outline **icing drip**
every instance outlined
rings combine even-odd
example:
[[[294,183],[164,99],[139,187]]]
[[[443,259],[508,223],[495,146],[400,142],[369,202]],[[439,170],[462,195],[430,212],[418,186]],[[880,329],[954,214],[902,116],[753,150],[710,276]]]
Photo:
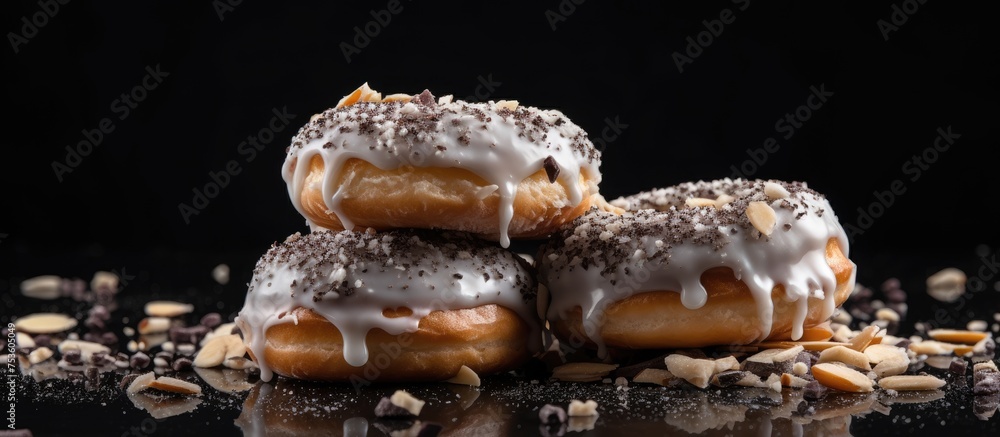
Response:
[[[257,263],[244,306],[236,319],[260,367],[262,380],[267,381],[273,377],[264,355],[267,328],[282,323],[296,323],[293,310],[300,307],[313,310],[338,328],[343,335],[344,361],[359,368],[369,360],[365,339],[369,330],[379,328],[392,335],[417,331],[420,319],[435,310],[467,309],[490,304],[496,304],[513,310],[535,330],[530,338],[540,339],[535,304],[536,283],[529,271],[514,254],[459,233],[436,234],[418,231],[391,231],[382,233],[321,231],[303,236],[295,234],[280,245],[274,245]],[[411,315],[391,318],[382,315],[384,309],[402,307],[412,310]],[[539,347],[529,341],[529,347]]]
[[[593,209],[544,246],[539,259],[539,280],[551,290],[552,301],[546,316],[551,320],[562,318],[578,306],[583,311],[585,334],[597,344],[603,356],[605,347],[598,334],[603,318],[603,310],[617,301],[645,291],[671,290],[680,291],[682,304],[689,309],[701,308],[709,298],[700,278],[705,271],[717,267],[727,267],[749,287],[755,301],[760,322],[758,338],[765,339],[771,333],[773,310],[771,292],[778,283],[784,287],[786,300],[796,302],[792,338],[797,339],[802,336],[809,298],[824,299],[822,318],[832,316],[837,280],[825,257],[825,248],[830,238],[836,238],[846,257],[849,243],[827,200],[801,183],[732,180],[691,183],[615,200],[611,204],[631,211],[621,216]],[[770,236],[765,236],[750,223],[745,213],[747,205],[754,201],[767,201],[776,213],[776,225]],[[735,197],[718,210],[715,206],[685,207],[685,198],[716,198],[725,194]],[[764,191],[765,183],[782,185],[789,193],[786,198],[769,198]]]
[[[301,191],[313,157],[318,156],[323,159],[325,171],[321,189],[327,209],[337,216],[347,230],[355,226],[340,207],[343,195],[335,184],[346,160],[358,158],[386,171],[406,166],[423,167],[453,167],[470,171],[495,186],[500,199],[498,230],[502,247],[509,247],[508,228],[513,217],[513,206],[518,186],[523,180],[541,169],[545,169],[550,178],[564,187],[568,195],[567,204],[577,205],[585,198],[578,180],[583,170],[593,181],[593,190],[600,181],[600,152],[595,149],[584,131],[559,111],[520,106],[513,109],[490,102],[484,103],[425,99],[422,95],[410,102],[362,102],[325,111],[299,130],[288,150],[282,173],[293,205],[305,217],[301,204]]]

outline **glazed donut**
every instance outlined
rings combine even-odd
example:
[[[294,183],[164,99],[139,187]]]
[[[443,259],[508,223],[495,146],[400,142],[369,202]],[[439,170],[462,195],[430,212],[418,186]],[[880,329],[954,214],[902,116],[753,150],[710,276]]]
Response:
[[[261,380],[270,381],[273,372],[286,377],[310,380],[353,381],[432,381],[452,378],[464,364],[480,375],[512,370],[539,349],[541,336],[535,300],[536,282],[527,263],[512,253],[464,233],[400,230],[377,233],[370,229],[364,232],[346,231],[319,231],[304,235],[295,234],[270,249],[256,265],[244,305],[236,320],[251,356],[261,369]]]
[[[459,230],[479,234],[509,247],[509,238],[543,238],[595,205],[607,205],[598,194],[600,154],[583,130],[558,111],[521,106],[515,101],[472,103],[452,100],[450,95],[436,100],[427,90],[417,96],[391,95],[384,98],[365,84],[334,107],[314,116],[292,139],[282,170],[291,201],[310,226],[338,230],[370,227],[379,230],[408,228]]]
[[[825,197],[801,183],[756,180],[727,179],[708,182],[686,183],[610,202],[630,212],[621,215],[595,210],[581,217],[541,247],[538,257],[539,279],[552,298],[546,316],[557,338],[596,348],[604,355],[607,347],[626,349],[680,348],[732,344],[746,344],[766,339],[801,339],[805,330],[826,321],[853,290],[856,266],[848,257],[848,239]]]

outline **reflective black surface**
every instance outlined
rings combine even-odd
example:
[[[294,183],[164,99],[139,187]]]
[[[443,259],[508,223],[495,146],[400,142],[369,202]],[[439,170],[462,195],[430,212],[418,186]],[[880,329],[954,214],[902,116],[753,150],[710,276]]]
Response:
[[[987,417],[995,413],[997,398],[971,395],[971,369],[962,382],[945,371],[926,366],[920,370],[940,377],[948,382],[941,390],[890,396],[880,391],[868,394],[832,393],[820,401],[804,402],[801,390],[785,389],[780,393],[756,388],[720,389],[670,388],[632,383],[627,388],[608,383],[573,383],[548,381],[543,373],[523,373],[486,377],[479,388],[442,383],[410,384],[377,384],[357,390],[348,384],[326,384],[278,379],[265,384],[242,371],[212,369],[182,372],[173,376],[199,383],[204,388],[202,397],[140,395],[129,397],[116,385],[124,371],[104,372],[97,387],[81,376],[36,381],[30,376],[16,377],[16,415],[18,428],[31,428],[36,435],[378,435],[412,424],[380,420],[373,415],[376,402],[401,388],[428,402],[418,420],[441,424],[445,435],[558,435],[559,428],[541,429],[537,410],[548,402],[566,407],[571,399],[593,399],[599,403],[598,418],[575,418],[566,424],[566,435],[626,435],[630,433],[732,435],[872,435],[884,433],[922,435],[967,429],[984,434],[1000,431],[1000,419]],[[240,308],[254,254],[174,254],[165,251],[140,254],[87,253],[54,257],[45,272],[87,277],[84,269],[96,264],[114,267],[133,277],[117,296],[111,327],[124,347],[128,339],[120,332],[125,325],[135,327],[145,301],[170,298],[194,304],[197,310],[183,318],[192,325],[205,313],[216,311],[231,319]],[[921,286],[929,260],[913,254],[895,254],[893,261],[906,260],[911,267],[891,274],[879,256],[862,265],[858,280],[871,283],[896,275],[910,295],[910,316],[899,328],[907,331],[915,320],[962,328],[969,316],[991,321],[996,307],[996,291],[968,292],[963,303],[942,304],[926,300]],[[66,298],[43,302],[4,290],[8,309],[19,315],[37,311],[57,311],[83,317],[91,304]],[[210,270],[222,260],[233,265],[232,282],[223,286],[212,281]],[[952,264],[972,272],[979,261],[974,250],[967,254],[951,254]],[[222,379],[241,392],[222,392],[212,386]],[[39,272],[39,266],[20,266],[24,272]],[[87,331],[82,325],[74,329],[80,333]]]

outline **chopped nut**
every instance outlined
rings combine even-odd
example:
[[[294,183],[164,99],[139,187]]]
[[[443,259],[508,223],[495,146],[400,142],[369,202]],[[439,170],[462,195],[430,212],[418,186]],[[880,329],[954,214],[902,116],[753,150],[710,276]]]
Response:
[[[837,346],[820,352],[819,363],[832,362],[841,362],[863,370],[871,370],[868,356],[861,352],[842,346]]]
[[[170,328],[171,323],[169,318],[163,317],[148,317],[141,320],[138,326],[138,332],[141,334],[148,334],[167,332]]]
[[[960,345],[931,340],[927,340],[918,342],[909,344],[909,349],[917,354],[936,355],[950,354],[954,352],[956,348],[960,346]]]
[[[565,410],[559,406],[550,404],[545,404],[539,411],[539,418],[543,425],[558,425],[565,422],[567,419],[567,415]]]
[[[945,342],[972,345],[990,336],[990,334],[986,332],[960,330],[946,329],[936,329],[928,331],[928,335],[935,340]]]
[[[807,374],[809,370],[809,365],[803,362],[795,362],[792,368],[792,372],[794,375],[801,376]]]
[[[715,362],[705,359],[697,359],[678,354],[673,354],[665,357],[665,363],[668,371],[675,376],[683,379],[700,388],[706,388],[708,385],[715,370]]]
[[[716,359],[714,361],[715,365],[714,372],[718,373],[729,370],[740,370],[740,364],[735,356],[730,356],[722,358]]]
[[[792,371],[792,367],[798,354],[805,349],[800,345],[796,345],[786,349],[766,349],[747,358],[741,365],[741,369],[752,373],[758,376],[762,379],[766,379],[772,374],[777,374],[788,373]]]
[[[149,372],[134,378],[130,384],[127,389],[127,393],[132,394],[137,393],[144,390],[149,387],[152,382],[156,379],[154,372]]]
[[[200,395],[202,391],[199,385],[171,377],[162,376],[149,383],[147,387],[169,392],[190,395]]]
[[[32,337],[26,334],[21,332],[17,332],[15,336],[15,341],[18,348],[32,348],[36,347],[36,342],[32,338]]]
[[[685,201],[685,206],[690,208],[701,207],[715,207],[716,203],[715,200],[706,198],[687,198]]]
[[[496,103],[497,109],[506,109],[512,111],[516,110],[519,104],[518,100],[501,100]]]
[[[392,102],[397,101],[405,103],[410,102],[413,97],[412,95],[400,93],[392,94],[386,96],[381,100],[384,102]],[[443,97],[439,99],[439,104],[443,98]]]
[[[907,370],[910,363],[909,357],[904,349],[899,347],[882,344],[869,345],[865,350],[864,353],[870,363],[876,364],[872,370],[879,378],[901,374]]]
[[[930,375],[898,375],[881,378],[878,383],[881,388],[888,390],[904,391],[921,390],[933,390],[942,387],[946,382]]]
[[[61,296],[60,288],[62,281],[61,277],[53,275],[45,275],[35,277],[22,281],[20,285],[21,294],[27,297],[38,299],[42,299],[49,300],[56,299]]]
[[[749,203],[746,212],[748,219],[755,228],[764,235],[768,236],[772,233],[776,223],[776,215],[774,210],[766,202],[755,201]]]
[[[597,410],[598,405],[596,401],[592,400],[582,401],[574,399],[575,400],[571,400],[566,414],[570,417],[581,417],[594,416],[598,415]]]
[[[877,320],[883,320],[891,322],[900,322],[900,316],[897,312],[890,308],[882,308],[877,310],[875,315]]]
[[[456,384],[473,386],[477,387],[480,386],[481,382],[479,375],[469,367],[462,365],[456,375],[444,382]]]
[[[91,290],[98,291],[107,291],[116,293],[119,288],[119,279],[118,275],[112,272],[102,271],[96,271],[91,281]]]
[[[972,331],[986,331],[988,327],[988,322],[984,320],[973,320],[967,323],[967,330]]]
[[[382,399],[387,399],[390,406],[393,406],[410,416],[419,416],[420,412],[425,404],[425,402],[414,397],[407,392],[402,390],[396,390],[391,397]],[[376,417],[397,417],[401,414],[394,409],[396,413],[389,416],[384,415],[388,412],[383,406],[382,415],[378,406],[376,408]],[[383,404],[380,401],[380,406]]]
[[[26,316],[19,317],[13,322],[16,330],[31,334],[53,334],[67,331],[77,326],[77,320],[63,314],[53,313],[37,313]]]
[[[790,194],[785,187],[780,184],[773,182],[768,181],[764,185],[764,192],[767,197],[771,200],[782,199],[786,198],[790,196]]]
[[[848,392],[869,392],[873,391],[873,381],[863,374],[845,366],[834,363],[821,363],[812,366],[812,373],[818,382],[830,388]]]
[[[675,377],[667,370],[661,369],[647,368],[638,373],[633,379],[633,382],[638,383],[649,383],[664,386],[670,380]]]
[[[717,197],[714,205],[716,208],[721,210],[726,205],[730,203],[735,200],[735,197],[727,194],[722,194]]]
[[[795,375],[785,373],[781,375],[781,385],[785,387],[800,388],[805,388],[810,381]]]
[[[36,349],[29,353],[28,358],[29,362],[33,365],[37,364],[50,358],[53,356],[53,351],[46,347],[40,347]]]
[[[156,317],[177,317],[194,311],[194,306],[190,304],[186,304],[178,302],[161,300],[162,301],[152,301],[147,303],[144,308],[145,313],[149,316]],[[140,333],[148,333],[142,331],[142,325],[140,322]],[[169,329],[169,320],[166,328]],[[154,331],[158,333],[163,331]]]
[[[241,338],[237,335],[230,334],[218,336],[207,342],[195,358],[193,365],[197,367],[214,367],[222,364],[224,360],[235,357],[243,357],[246,352],[245,346]]]
[[[927,278],[926,282],[928,294],[939,301],[948,302],[953,302],[964,294],[967,277],[964,272],[956,268],[946,268]]]
[[[352,105],[360,101],[365,102],[377,102],[381,101],[381,94],[371,89],[366,82],[360,87],[340,100],[335,108],[339,108]]]
[[[849,340],[850,345],[848,347],[857,351],[864,351],[866,347],[873,342],[880,330],[880,328],[876,326],[868,326],[860,332],[860,333]]]

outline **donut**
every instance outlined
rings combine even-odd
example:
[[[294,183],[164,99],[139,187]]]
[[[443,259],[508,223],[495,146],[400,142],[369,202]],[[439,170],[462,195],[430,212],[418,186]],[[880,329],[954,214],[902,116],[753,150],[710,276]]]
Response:
[[[244,304],[236,319],[251,357],[260,366],[262,380],[269,381],[276,374],[296,379],[358,382],[387,381],[436,381],[454,377],[463,364],[481,375],[514,369],[539,349],[541,340],[539,318],[535,301],[536,281],[528,265],[513,253],[465,233],[397,230],[378,233],[370,229],[363,232],[325,230],[303,235],[295,233],[280,244],[275,244],[257,261]]]
[[[546,317],[555,336],[572,345],[594,347],[604,356],[609,348],[630,349],[688,348],[751,343],[768,339],[802,339],[805,332],[827,320],[854,289],[856,265],[848,258],[849,242],[827,199],[801,182],[725,179],[685,183],[614,200],[610,203],[627,211],[620,215],[594,209],[574,221],[542,246],[537,257],[541,293],[548,293]]]
[[[600,155],[584,131],[559,111],[522,106],[515,101],[475,103],[452,99],[451,95],[436,99],[428,90],[416,95],[391,95],[384,98],[365,84],[332,108],[314,116],[293,138],[281,171],[292,203],[310,227],[335,230],[419,228],[465,231],[498,241],[507,248],[510,238],[543,238],[595,205],[607,205],[598,192]]]

